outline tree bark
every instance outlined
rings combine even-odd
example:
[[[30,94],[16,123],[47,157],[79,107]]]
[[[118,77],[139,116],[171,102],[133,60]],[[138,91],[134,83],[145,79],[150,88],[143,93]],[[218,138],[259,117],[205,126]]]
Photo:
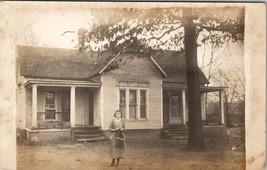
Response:
[[[184,9],[184,30],[185,34],[184,39],[185,48],[186,64],[187,79],[188,97],[188,124],[189,122],[188,129],[189,131],[187,144],[185,149],[192,151],[201,151],[206,149],[204,141],[202,126],[201,111],[200,89],[199,76],[199,68],[197,62],[197,40],[196,27],[193,22],[192,8]]]

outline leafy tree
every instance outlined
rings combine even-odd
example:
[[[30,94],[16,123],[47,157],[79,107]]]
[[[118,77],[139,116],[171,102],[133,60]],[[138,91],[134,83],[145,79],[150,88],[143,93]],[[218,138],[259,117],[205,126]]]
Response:
[[[231,52],[239,47],[243,47],[243,41],[231,42],[231,37],[227,37],[223,42],[217,43],[217,40],[220,36],[215,31],[211,30],[203,33],[206,37],[207,35],[210,37],[209,39],[205,38],[200,48],[202,49],[199,60],[200,62],[200,67],[210,83],[215,86],[226,87],[224,91],[223,96],[225,103],[225,122],[226,126],[230,126],[233,122],[235,120],[230,118],[234,116],[237,117],[236,113],[239,113],[239,116],[244,116],[244,105],[245,101],[244,92],[244,78],[243,62],[239,63],[236,63],[235,54]],[[218,93],[209,94],[205,93],[205,101],[206,105],[213,102],[215,96],[219,97]],[[238,49],[239,52],[243,51],[242,49]],[[217,112],[221,112],[218,109]]]
[[[244,36],[244,9],[239,7],[224,7],[210,8],[206,7],[198,8],[180,7],[182,8],[162,8],[140,9],[133,8],[121,9],[109,9],[100,12],[108,14],[103,18],[99,11],[95,11],[95,17],[98,22],[97,24],[93,24],[92,28],[85,33],[83,44],[79,45],[79,50],[83,50],[110,51],[114,54],[111,58],[118,54],[130,52],[137,52],[142,56],[148,56],[156,51],[167,50],[184,51],[186,58],[187,83],[188,89],[188,102],[189,124],[189,134],[186,149],[194,151],[200,151],[205,149],[205,145],[203,137],[201,115],[200,99],[199,74],[197,59],[197,47],[212,37],[218,46],[224,43],[227,38],[233,41],[242,40]],[[209,36],[205,36],[205,31],[210,31],[213,30],[216,34]],[[122,58],[121,62],[124,62]],[[115,63],[118,65],[121,63]],[[118,66],[113,67],[117,68]]]

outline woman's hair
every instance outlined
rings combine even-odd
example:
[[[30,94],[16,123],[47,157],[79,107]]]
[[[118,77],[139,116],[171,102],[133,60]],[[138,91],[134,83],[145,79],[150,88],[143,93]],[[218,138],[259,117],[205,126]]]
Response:
[[[114,114],[114,117],[116,117],[116,113],[120,112],[121,116],[122,115],[120,110],[116,110]]]

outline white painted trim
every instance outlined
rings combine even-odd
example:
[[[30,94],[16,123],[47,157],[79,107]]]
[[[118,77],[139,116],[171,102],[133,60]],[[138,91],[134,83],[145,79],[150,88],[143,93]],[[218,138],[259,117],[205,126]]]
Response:
[[[202,116],[202,120],[206,120],[206,105],[205,101],[206,95],[208,93],[202,93],[201,98],[201,108]]]
[[[37,85],[33,85],[32,88],[32,127],[37,127]]]
[[[73,83],[67,82],[49,82],[41,81],[43,82],[39,81],[28,81],[28,82],[24,84],[24,86],[28,86],[30,84],[38,84],[38,86],[44,86],[48,87],[46,86],[53,87],[68,87],[72,86],[83,87],[90,87],[94,88],[93,87],[97,88],[101,86],[102,83],[87,83],[83,82],[80,83],[76,82],[78,83],[72,82]]]
[[[221,124],[225,124],[224,115],[224,104],[223,95],[224,91],[221,91],[219,92],[220,96],[220,102],[221,116]]]
[[[146,90],[146,99],[147,109],[146,107],[147,114],[146,112],[147,116],[146,114],[146,120],[149,121],[149,118],[150,114],[149,116],[150,111],[149,113],[150,108],[149,110],[150,106],[149,108],[149,100],[150,102],[149,98],[150,94],[149,96],[149,88],[143,88],[143,90]]]
[[[182,104],[183,118],[183,124],[186,125],[187,116],[186,115],[186,90],[182,90]]]
[[[76,98],[75,100],[76,96],[75,98],[75,88],[76,88],[75,86],[71,86],[71,90],[70,97],[71,98],[70,101],[71,99],[70,104],[70,123],[71,127],[75,127],[75,115],[76,117],[75,110],[76,110],[75,105],[76,105],[75,102]]]
[[[26,108],[27,104],[27,101],[26,103],[27,99],[27,91],[26,87],[23,87],[22,96],[23,94],[22,98],[22,100],[23,98],[22,103],[23,101],[22,106],[23,104],[22,109],[22,121],[23,119],[22,127],[25,128],[27,124],[27,106]]]
[[[125,110],[126,108],[125,112],[125,116],[126,120],[127,120],[131,119],[129,117],[129,89],[128,88],[124,89],[127,91],[125,91],[126,95],[126,105]]]
[[[103,99],[104,100],[103,92],[104,84],[102,84],[102,86],[100,88],[100,119],[101,125],[100,125],[102,130],[103,129],[105,128],[103,127],[104,125],[104,110],[103,109],[104,103]],[[103,82],[103,75],[101,75],[100,80],[101,78],[101,82]]]
[[[59,132],[57,131],[64,132],[68,132],[72,129],[69,128],[65,129],[31,129],[27,127],[26,126],[25,130],[32,133],[45,132]]]
[[[139,120],[140,120],[140,89],[136,89],[136,98],[137,96],[136,101],[136,108],[137,106],[136,111],[136,119]]]
[[[109,62],[99,73],[100,74],[102,74],[107,67],[121,54],[119,53],[110,61]]]
[[[166,73],[164,71],[159,65],[153,58],[154,57],[150,57],[151,59],[154,63],[160,70],[164,75],[164,76],[168,77]]]
[[[148,121],[149,117],[149,92],[148,88],[133,87],[129,87],[121,86],[123,87],[119,87],[118,90],[117,97],[118,95],[118,106],[119,108],[120,93],[119,95],[120,90],[125,90],[125,96],[126,100],[125,107],[125,119],[128,121],[137,121],[135,122],[144,121]],[[137,101],[136,110],[136,119],[130,119],[129,116],[129,91],[131,90],[135,90],[136,92]],[[140,91],[142,90],[146,91],[146,118],[140,118]]]
[[[65,87],[69,87],[73,85],[81,87],[99,87],[103,84],[100,82],[92,82],[84,81],[68,80],[64,80],[46,79],[25,79],[26,81],[22,84],[25,86],[27,86],[31,84],[38,84],[38,86],[48,86]]]

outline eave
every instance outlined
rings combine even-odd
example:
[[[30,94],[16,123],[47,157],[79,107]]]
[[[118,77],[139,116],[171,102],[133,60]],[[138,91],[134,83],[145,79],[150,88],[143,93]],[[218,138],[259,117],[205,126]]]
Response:
[[[25,79],[25,82],[22,84],[26,87],[30,86],[34,84],[40,86],[46,86],[63,87],[71,87],[69,86],[83,87],[100,88],[102,84],[101,82],[87,81],[68,80],[63,80],[45,79]]]

